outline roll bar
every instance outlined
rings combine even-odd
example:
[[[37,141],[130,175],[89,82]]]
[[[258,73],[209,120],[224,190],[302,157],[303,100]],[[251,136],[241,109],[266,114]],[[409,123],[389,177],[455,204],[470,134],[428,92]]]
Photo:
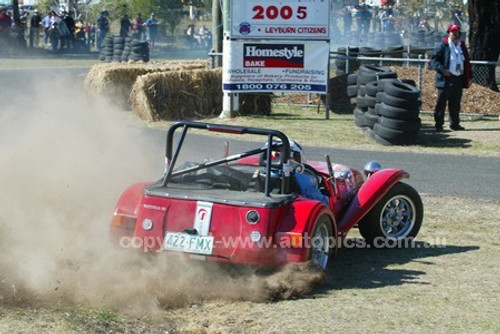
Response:
[[[282,171],[282,181],[281,190],[282,194],[289,194],[290,162],[290,148],[289,141],[286,135],[280,131],[261,128],[245,127],[210,123],[186,121],[179,121],[171,125],[167,132],[166,149],[166,165],[165,174],[162,182],[162,186],[166,187],[170,181],[172,176],[180,175],[213,166],[237,160],[246,157],[266,152],[266,170],[265,195],[270,196],[271,167],[276,167],[271,160],[271,151],[280,149],[280,160],[278,168]],[[236,134],[249,134],[267,136],[267,145],[260,148],[232,155],[216,160],[207,162],[178,171],[173,171],[186,136],[190,128],[206,130],[216,132]],[[182,132],[174,151],[174,134],[176,130],[182,128]],[[279,141],[278,145],[273,139],[278,137]]]

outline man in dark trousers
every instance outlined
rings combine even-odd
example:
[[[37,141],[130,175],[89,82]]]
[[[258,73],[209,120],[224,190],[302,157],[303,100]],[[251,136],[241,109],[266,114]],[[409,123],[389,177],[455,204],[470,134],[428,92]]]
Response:
[[[443,132],[444,116],[447,102],[450,116],[450,129],[457,131],[460,130],[466,130],[460,124],[459,114],[463,88],[468,88],[470,85],[471,73],[469,56],[464,41],[460,39],[460,27],[456,25],[450,25],[448,29],[448,35],[437,47],[431,59],[431,67],[436,70],[435,79],[435,85],[437,89],[437,101],[434,114],[436,131]]]
[[[120,21],[120,37],[127,37],[130,30],[132,26],[132,24],[127,14],[125,14]]]

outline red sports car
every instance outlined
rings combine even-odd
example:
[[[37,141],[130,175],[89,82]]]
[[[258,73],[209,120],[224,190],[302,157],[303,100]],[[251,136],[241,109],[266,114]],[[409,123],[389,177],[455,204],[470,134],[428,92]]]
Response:
[[[267,129],[182,121],[173,124],[167,132],[166,163],[164,175],[159,181],[132,185],[121,196],[117,204],[110,227],[110,239],[123,247],[137,248],[149,252],[179,252],[189,257],[206,260],[251,265],[272,266],[311,260],[319,268],[325,269],[339,245],[353,226],[357,225],[367,245],[378,246],[410,239],[416,236],[422,223],[423,207],[419,194],[410,186],[400,181],[410,176],[407,172],[397,169],[381,169],[379,164],[373,161],[367,164],[363,173],[341,164],[332,164],[326,155],[324,161],[306,161],[299,145],[279,131]],[[201,162],[188,161],[178,162],[187,134],[193,129],[230,133],[239,138],[244,134],[264,136],[265,144],[236,154],[222,154],[223,158],[207,159]]]

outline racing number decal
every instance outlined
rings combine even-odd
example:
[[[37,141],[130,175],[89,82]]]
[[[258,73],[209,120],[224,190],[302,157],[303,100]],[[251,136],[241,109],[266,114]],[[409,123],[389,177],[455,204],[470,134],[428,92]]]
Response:
[[[256,13],[252,18],[256,20],[263,20],[267,18],[271,20],[275,19],[279,17],[285,20],[291,19],[293,15],[293,11],[292,7],[288,6],[284,6],[280,8],[272,5],[266,8],[260,5],[257,5],[252,8],[252,11]],[[297,11],[296,18],[301,19],[305,19],[307,16],[307,6],[298,6]]]
[[[197,203],[194,220],[193,228],[197,230],[200,236],[205,236],[209,235],[211,220],[212,209],[213,203],[207,202],[198,201]]]

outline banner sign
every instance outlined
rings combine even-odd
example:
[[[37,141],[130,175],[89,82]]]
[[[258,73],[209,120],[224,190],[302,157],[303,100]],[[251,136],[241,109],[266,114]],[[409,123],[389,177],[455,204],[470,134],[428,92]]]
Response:
[[[263,38],[286,39],[329,40],[329,29],[330,7],[329,0],[291,0],[273,1],[251,0],[231,0],[231,12],[230,23],[231,27],[230,38],[241,39],[254,38],[261,39]]]
[[[322,41],[310,42],[290,41],[278,42],[226,41],[224,46],[223,63],[223,91],[228,92],[271,92],[275,91],[292,92],[326,93],[328,77],[329,43]]]

